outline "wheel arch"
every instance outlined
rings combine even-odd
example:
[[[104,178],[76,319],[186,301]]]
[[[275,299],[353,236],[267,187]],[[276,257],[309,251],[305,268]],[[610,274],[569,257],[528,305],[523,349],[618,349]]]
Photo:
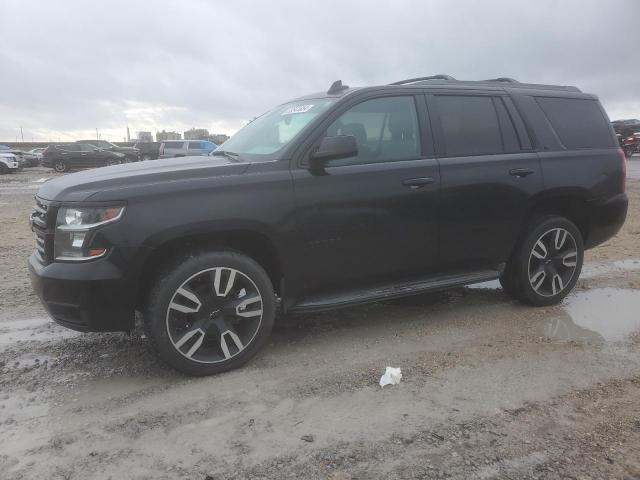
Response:
[[[168,262],[181,256],[186,256],[191,252],[200,250],[227,249],[246,255],[254,260],[264,268],[272,283],[277,294],[281,294],[282,282],[284,275],[280,250],[271,236],[257,229],[245,228],[235,228],[233,229],[191,232],[184,234],[164,235],[161,241],[157,241],[149,251],[140,268],[139,285],[136,301],[138,307],[142,306],[147,296],[154,277]]]
[[[592,211],[592,205],[587,191],[580,189],[559,189],[545,192],[544,194],[533,197],[527,209],[521,229],[521,234],[524,232],[532,219],[544,215],[558,215],[566,218],[575,224],[582,235],[585,245],[590,232],[590,219]]]

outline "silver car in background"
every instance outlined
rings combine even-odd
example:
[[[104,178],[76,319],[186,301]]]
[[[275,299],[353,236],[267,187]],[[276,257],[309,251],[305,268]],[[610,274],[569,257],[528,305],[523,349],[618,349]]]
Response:
[[[159,158],[166,158],[190,156],[200,156],[207,155],[217,148],[217,145],[212,142],[204,140],[174,140],[162,142],[159,149]]]

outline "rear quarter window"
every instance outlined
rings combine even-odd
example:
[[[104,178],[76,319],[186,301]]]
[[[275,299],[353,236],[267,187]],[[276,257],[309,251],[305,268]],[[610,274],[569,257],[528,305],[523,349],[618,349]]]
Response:
[[[603,148],[616,146],[612,137],[607,119],[604,116],[599,104],[596,100],[567,98],[536,97],[535,100],[542,110],[562,143],[568,149],[593,148]]]

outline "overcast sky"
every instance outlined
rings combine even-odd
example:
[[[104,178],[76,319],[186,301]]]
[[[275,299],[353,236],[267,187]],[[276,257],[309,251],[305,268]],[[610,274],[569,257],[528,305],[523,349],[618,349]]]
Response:
[[[252,117],[292,97],[327,89],[336,78],[352,86],[386,83],[409,77],[446,73],[460,79],[480,79],[507,75],[522,81],[574,85],[600,97],[611,118],[640,116],[640,0],[506,0],[502,1],[426,0],[256,1],[126,1],[0,0],[0,140],[15,141],[22,125],[25,140],[62,141],[94,136],[97,127],[103,139],[122,142],[128,124],[133,136],[138,129],[155,132],[159,129],[183,131],[192,127],[208,128],[212,133],[233,133]]]

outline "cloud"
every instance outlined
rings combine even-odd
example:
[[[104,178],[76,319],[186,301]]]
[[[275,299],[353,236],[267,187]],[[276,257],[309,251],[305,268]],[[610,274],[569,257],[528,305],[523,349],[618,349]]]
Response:
[[[20,126],[35,139],[72,139],[94,134],[97,127],[109,139],[122,140],[127,124],[132,130],[185,129],[202,126],[217,133],[233,133],[248,119],[288,99],[325,88],[338,78],[351,85],[369,85],[435,73],[448,73],[463,80],[510,76],[523,81],[574,85],[600,96],[611,117],[640,117],[640,63],[630,58],[640,45],[640,4],[637,0],[601,1],[596,0],[516,2],[510,0],[441,2],[420,0],[303,2],[287,0],[222,2],[189,0],[174,2],[111,1],[107,2],[2,0],[0,11],[0,139],[13,140]]]

